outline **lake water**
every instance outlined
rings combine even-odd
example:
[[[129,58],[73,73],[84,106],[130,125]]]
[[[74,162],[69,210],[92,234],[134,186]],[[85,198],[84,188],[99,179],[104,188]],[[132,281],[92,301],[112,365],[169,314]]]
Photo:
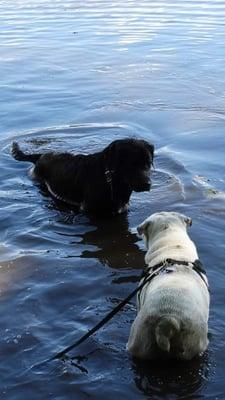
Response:
[[[225,385],[224,378],[225,356],[224,340],[225,324],[224,290],[225,170],[225,77],[224,70],[225,48],[225,3],[220,0],[147,1],[89,0],[77,1],[55,0],[1,0],[0,6],[1,41],[0,64],[0,119],[1,123],[0,198],[1,239],[0,244],[0,398],[4,400],[83,399],[99,400],[196,399],[225,399]],[[136,315],[135,298],[109,323],[86,342],[71,353],[77,366],[56,361],[40,366],[40,362],[73,342],[94,325],[136,286],[144,263],[145,247],[136,233],[135,227],[151,213],[163,210],[180,211],[192,217],[193,223],[190,233],[207,271],[211,287],[210,342],[208,350],[204,356],[191,362],[174,364],[136,363],[125,350],[131,324]],[[150,193],[132,194],[129,213],[107,220],[95,220],[57,207],[50,198],[43,196],[29,178],[29,164],[16,162],[10,155],[10,145],[15,138],[26,150],[37,151],[51,149],[88,153],[102,149],[113,140],[129,136],[136,136],[153,142],[156,148],[155,169],[152,175],[153,185]]]

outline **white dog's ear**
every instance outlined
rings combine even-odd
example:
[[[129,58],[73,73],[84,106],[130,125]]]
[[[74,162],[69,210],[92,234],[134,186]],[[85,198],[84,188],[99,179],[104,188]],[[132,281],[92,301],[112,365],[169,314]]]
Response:
[[[143,235],[143,233],[146,237],[147,235],[147,229],[150,227],[148,226],[152,223],[149,221],[144,221],[144,222],[140,224],[137,228],[137,231],[139,235]]]
[[[186,222],[187,226],[191,227],[189,226],[192,226],[192,219],[189,217],[188,216],[185,220],[185,224]]]
[[[192,226],[192,219],[191,218],[186,216],[182,214],[181,215],[182,219],[186,225],[188,227]]]

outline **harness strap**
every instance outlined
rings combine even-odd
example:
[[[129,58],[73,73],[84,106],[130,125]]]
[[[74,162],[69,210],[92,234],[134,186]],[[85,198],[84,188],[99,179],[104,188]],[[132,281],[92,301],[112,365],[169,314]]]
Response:
[[[170,265],[176,265],[174,264],[188,266],[189,264],[193,265],[192,269],[196,272],[203,281],[209,292],[209,288],[208,285],[203,276],[204,275],[206,275],[206,271],[204,270],[202,262],[198,259],[197,259],[193,262],[184,261],[171,259],[172,258],[168,258],[152,267],[147,267],[143,274],[143,279],[144,277],[143,284],[142,288],[148,282],[146,278],[148,277],[148,273],[152,273],[150,272],[158,270],[156,276],[162,270],[167,268]],[[138,294],[138,300],[140,303],[140,291]],[[169,271],[167,272],[171,272],[173,271]]]
[[[169,258],[166,259],[150,268],[155,270],[157,268],[161,267],[162,265],[169,264],[185,265],[188,266],[189,264],[193,264],[193,269],[195,269],[197,273],[198,272],[205,274],[206,274],[206,271],[204,270],[202,262],[198,259],[197,258],[194,262],[177,260]],[[147,268],[149,268],[148,266]]]
[[[193,262],[177,260],[169,258],[157,264],[152,267],[147,267],[147,271],[154,271],[159,268],[163,267],[165,268],[170,265],[175,265],[175,264],[179,265],[183,265],[187,266],[191,264],[193,265],[192,269],[197,273],[204,282],[208,289],[209,290],[207,283],[202,275],[206,275],[206,272],[201,261],[198,259],[197,259]],[[146,274],[145,270],[144,272],[144,276]]]

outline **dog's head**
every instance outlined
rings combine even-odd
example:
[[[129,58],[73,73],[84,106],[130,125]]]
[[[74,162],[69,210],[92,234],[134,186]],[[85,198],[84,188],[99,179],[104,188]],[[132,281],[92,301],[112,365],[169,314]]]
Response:
[[[133,190],[137,192],[149,191],[151,186],[150,174],[150,170],[153,163],[154,153],[154,146],[146,141],[145,140],[131,139],[123,139],[112,142],[104,151],[105,158],[108,167],[117,174],[125,184],[129,186],[130,190]]]
[[[180,213],[174,212],[158,212],[160,213],[155,213],[150,216],[146,219],[137,227],[137,231],[139,235],[143,236],[146,244],[158,234],[169,228],[178,226],[182,229],[186,229],[192,225],[192,219]]]

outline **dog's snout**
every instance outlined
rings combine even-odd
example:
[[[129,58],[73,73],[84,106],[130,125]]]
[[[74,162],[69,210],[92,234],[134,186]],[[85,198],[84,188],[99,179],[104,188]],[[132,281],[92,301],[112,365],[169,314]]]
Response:
[[[151,187],[151,182],[149,181],[150,182],[146,183],[145,187],[144,185],[145,189],[143,190],[148,191],[149,191]]]
[[[151,183],[150,172],[149,170],[145,170],[143,176],[144,180],[143,178],[143,190],[145,191],[149,191],[151,187]]]

